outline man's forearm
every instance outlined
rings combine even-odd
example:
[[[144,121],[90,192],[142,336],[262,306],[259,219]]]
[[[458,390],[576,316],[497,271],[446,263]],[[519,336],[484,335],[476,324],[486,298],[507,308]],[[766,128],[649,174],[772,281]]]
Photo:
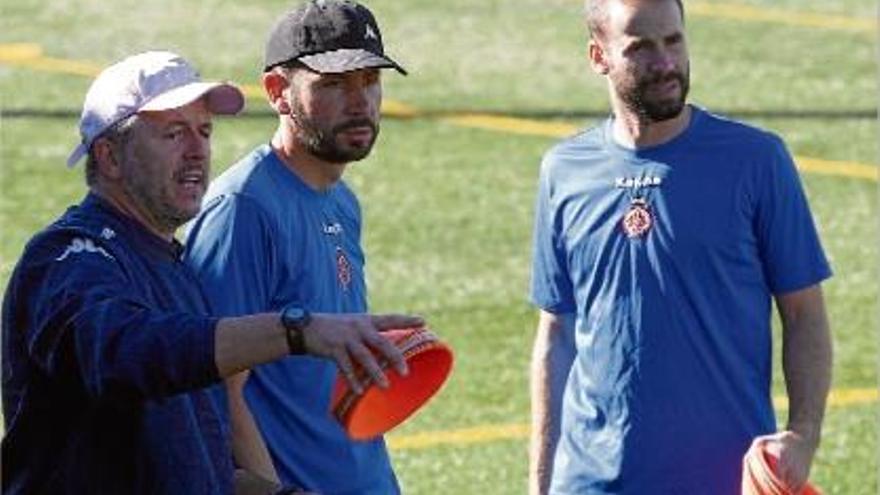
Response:
[[[242,468],[236,468],[234,473],[233,488],[234,495],[276,495],[283,487],[279,483],[268,480],[257,474]]]
[[[828,321],[825,311],[821,289],[816,286],[791,294],[779,296],[777,302],[779,306],[783,324],[783,368],[789,401],[789,419],[787,428],[799,434],[815,448],[819,443],[826,402],[830,386],[832,362],[832,347]]]
[[[397,328],[414,328],[424,326],[426,322],[421,317],[398,314],[334,314],[312,313],[308,325],[301,329],[303,348],[295,351],[334,360],[354,390],[358,391],[361,385],[354,372],[355,366],[361,367],[380,388],[388,385],[379,359],[387,359],[389,367],[404,375],[407,371],[406,362],[400,350],[380,333],[385,330]],[[215,328],[215,363],[220,377],[224,378],[240,371],[284,357],[291,352],[286,330],[282,324],[278,313],[264,313],[246,316],[224,318],[218,321]]]
[[[269,481],[278,483],[279,479],[267,448],[250,410],[244,398],[244,388],[250,374],[249,370],[234,375],[226,379],[226,388],[230,417],[232,449],[236,465]]]
[[[563,392],[567,375],[573,361],[575,353],[572,339],[573,319],[569,316],[558,316],[542,312],[533,348],[531,368],[531,393],[532,417],[530,451],[529,492],[533,495],[548,493],[553,466],[553,458],[560,433],[560,418]]]
[[[215,361],[220,376],[224,378],[246,369],[284,357],[289,353],[285,330],[277,313],[265,313],[247,316],[224,318],[218,321],[215,333]]]

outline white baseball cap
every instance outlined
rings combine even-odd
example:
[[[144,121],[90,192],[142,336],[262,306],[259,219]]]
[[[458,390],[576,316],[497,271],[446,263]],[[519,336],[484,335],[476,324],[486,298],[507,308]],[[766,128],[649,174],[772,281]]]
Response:
[[[204,96],[208,110],[215,114],[237,114],[244,106],[244,96],[238,87],[228,82],[202,82],[198,73],[193,66],[179,55],[165,51],[150,51],[128,57],[103,70],[92,83],[86,95],[79,126],[81,142],[73,151],[66,162],[68,167],[74,167],[88,151],[94,140],[110,127],[123,119],[142,111],[160,111],[182,107]]]

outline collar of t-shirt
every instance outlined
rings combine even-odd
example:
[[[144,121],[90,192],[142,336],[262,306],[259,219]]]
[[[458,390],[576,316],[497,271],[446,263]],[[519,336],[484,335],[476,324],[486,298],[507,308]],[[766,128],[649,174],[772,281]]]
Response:
[[[625,159],[639,159],[646,158],[650,159],[662,155],[666,152],[676,150],[687,143],[693,136],[705,111],[697,105],[689,104],[691,111],[691,116],[686,128],[676,136],[669,141],[656,145],[638,148],[631,148],[618,143],[614,137],[614,119],[613,115],[606,119],[602,126],[602,131],[605,149],[612,155]]]

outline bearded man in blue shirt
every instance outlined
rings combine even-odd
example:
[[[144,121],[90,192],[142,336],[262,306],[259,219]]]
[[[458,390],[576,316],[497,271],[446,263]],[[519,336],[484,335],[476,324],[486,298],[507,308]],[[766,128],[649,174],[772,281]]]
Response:
[[[203,211],[193,223],[187,239],[187,260],[197,271],[213,307],[224,316],[271,310],[285,304],[297,305],[302,312],[359,312],[367,310],[367,290],[364,269],[365,258],[361,243],[361,207],[355,195],[342,178],[350,163],[367,157],[378,135],[383,69],[404,70],[385,53],[380,29],[371,11],[356,2],[338,0],[307,0],[281,16],[271,31],[266,44],[262,78],[265,95],[279,121],[274,136],[232,166],[210,185]],[[353,442],[328,412],[336,370],[317,359],[295,358],[260,367],[230,381],[227,387],[238,461],[265,475],[327,494],[391,495],[400,492],[383,438]],[[235,281],[228,285],[219,283],[218,274],[229,274]]]
[[[689,85],[689,65],[682,0],[593,0],[586,5],[591,69],[607,78],[613,116],[602,124],[563,141],[546,154],[541,168],[536,209],[531,299],[541,309],[532,362],[533,431],[530,491],[534,494],[739,494],[743,456],[755,440],[779,456],[779,474],[795,494],[805,484],[819,439],[831,371],[831,343],[820,282],[831,276],[791,156],[777,135],[714,115],[686,101]],[[771,298],[775,300],[782,321],[783,365],[790,406],[787,427],[777,433],[771,398]]]

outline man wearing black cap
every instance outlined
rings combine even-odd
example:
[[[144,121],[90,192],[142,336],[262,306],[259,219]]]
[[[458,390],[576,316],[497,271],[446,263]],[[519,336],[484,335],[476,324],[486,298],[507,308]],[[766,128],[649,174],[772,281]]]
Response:
[[[312,312],[355,313],[367,311],[363,252],[360,244],[361,216],[357,198],[341,179],[348,163],[367,157],[377,136],[382,89],[379,69],[392,68],[405,75],[404,69],[384,54],[380,30],[370,10],[350,1],[312,0],[283,15],[271,31],[266,48],[262,82],[270,105],[278,113],[279,125],[270,143],[259,146],[211,184],[201,215],[192,223],[188,239],[188,262],[196,269],[215,311],[220,315],[234,315],[285,307],[290,324],[305,325]],[[354,443],[328,412],[336,369],[319,360],[298,357],[271,364],[227,384],[237,462],[268,477],[323,493],[391,494],[400,492],[382,439]]]

